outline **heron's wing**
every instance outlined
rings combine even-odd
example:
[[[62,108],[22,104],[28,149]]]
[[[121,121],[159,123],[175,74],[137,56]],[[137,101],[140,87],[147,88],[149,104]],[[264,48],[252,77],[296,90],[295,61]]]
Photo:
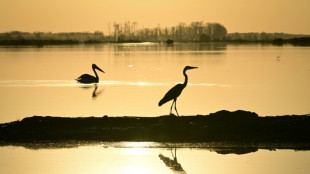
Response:
[[[160,101],[158,104],[160,106],[173,99],[176,99],[181,93],[184,88],[182,84],[178,84],[176,85],[168,91],[165,95]]]

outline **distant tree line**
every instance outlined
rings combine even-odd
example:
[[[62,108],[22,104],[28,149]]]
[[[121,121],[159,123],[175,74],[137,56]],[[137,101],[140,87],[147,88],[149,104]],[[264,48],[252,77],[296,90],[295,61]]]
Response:
[[[122,23],[113,23],[113,27],[109,26],[109,32],[106,36],[102,31],[90,32],[73,32],[63,33],[41,32],[32,32],[34,33],[27,32],[13,31],[4,33],[0,33],[0,44],[30,44],[38,42],[44,43],[47,42],[55,43],[55,40],[59,40],[65,43],[91,43],[114,42],[162,42],[168,40],[168,39],[179,42],[191,42],[200,41],[204,42],[209,41],[220,41],[224,40],[227,34],[226,28],[222,25],[218,23],[193,22],[187,26],[185,23],[180,23],[177,25],[169,28],[167,27],[163,28],[159,27],[151,28],[138,28],[137,22],[131,22],[127,21]]]
[[[245,42],[249,43],[250,42],[269,43],[280,46],[284,44],[289,44],[297,46],[309,46],[310,44],[310,35],[298,34],[277,33],[264,33],[266,32],[256,33],[252,32],[252,33],[228,33],[225,39],[226,42]]]
[[[260,32],[240,33],[236,32],[234,33],[228,33],[226,37],[226,41],[272,41],[276,39],[284,39],[284,40],[288,39],[304,37],[309,37],[309,35],[297,34],[278,33],[270,33]]]
[[[191,22],[190,24],[180,23],[177,25],[170,27],[162,27],[158,26],[153,28],[138,27],[138,23],[127,21],[122,23],[114,23],[108,27],[108,33],[104,34],[102,31],[88,32],[62,32],[58,33],[46,32],[27,32],[15,31],[0,33],[0,45],[36,45],[40,46],[42,45],[73,44],[78,44],[82,43],[87,44],[91,44],[109,42],[117,43],[128,42],[167,42],[165,41],[174,42],[221,42],[266,42],[278,45],[289,43],[308,44],[309,46],[309,35],[301,35],[281,33],[267,33],[263,32],[259,33],[258,32],[244,33],[227,33],[227,29],[222,25],[218,23],[205,23],[201,21],[197,22]],[[303,39],[296,39],[297,38],[305,38]]]
[[[287,44],[291,44],[297,46],[310,46],[310,37],[298,37],[300,38],[296,38],[286,39],[278,38],[272,41],[272,44],[282,46],[280,45]]]
[[[92,33],[88,32],[73,32],[63,33],[41,32],[31,32],[33,33],[28,32],[12,31],[13,32],[0,33],[0,45],[45,45],[52,44],[50,45],[67,44],[75,44],[91,42],[93,41],[100,42],[104,41],[104,36],[103,32],[97,31]]]
[[[205,41],[219,41],[224,40],[227,34],[226,28],[222,25],[218,23],[191,22],[188,26],[184,23],[179,23],[178,25],[168,28],[169,27],[161,28],[160,26],[153,28],[146,28],[138,29],[136,21],[132,23],[128,21],[124,23],[113,23],[113,40],[117,42],[132,41],[150,41],[152,42],[165,41],[169,39],[179,42]]]

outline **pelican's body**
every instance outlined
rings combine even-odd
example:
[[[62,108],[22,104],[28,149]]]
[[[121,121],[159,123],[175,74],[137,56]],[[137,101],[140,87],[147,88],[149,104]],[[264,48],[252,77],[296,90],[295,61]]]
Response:
[[[179,115],[176,107],[176,102],[178,97],[179,97],[183,90],[187,85],[188,79],[188,75],[187,77],[186,71],[190,69],[194,69],[198,67],[196,67],[186,66],[183,71],[183,75],[185,76],[185,80],[183,84],[178,84],[176,85],[168,91],[165,95],[160,101],[158,104],[158,106],[160,106],[166,103],[171,100],[173,100],[173,102],[170,109],[170,116],[172,113],[172,109],[174,103],[175,105],[175,110],[177,114],[178,115]]]
[[[99,82],[99,78],[97,73],[96,70],[96,69],[104,73],[104,71],[100,69],[97,65],[93,64],[92,63],[92,68],[95,74],[95,76],[90,75],[88,74],[84,74],[79,77],[76,79],[78,82],[88,84],[93,83],[97,83]]]

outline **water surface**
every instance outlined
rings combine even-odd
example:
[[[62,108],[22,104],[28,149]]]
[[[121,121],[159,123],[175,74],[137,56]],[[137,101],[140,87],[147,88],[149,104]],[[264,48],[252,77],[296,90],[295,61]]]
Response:
[[[56,173],[60,174],[65,173],[131,173],[142,174],[168,173],[166,174],[181,173],[195,174],[216,173],[235,174],[252,173],[257,174],[262,173],[269,174],[278,173],[289,174],[294,173],[305,174],[309,172],[310,168],[310,151],[306,150],[302,151],[297,151],[289,148],[279,149],[274,148],[268,149],[263,148],[225,145],[226,144],[190,143],[176,143],[132,142],[102,142],[100,143],[69,143],[31,144],[0,146],[0,172],[9,174],[18,173],[29,173],[33,174],[38,173]],[[247,151],[243,149],[253,149]]]
[[[158,107],[158,102],[170,88],[176,84],[185,81],[181,71],[187,65],[196,66],[200,68],[188,71],[189,83],[178,100],[178,110],[181,115],[207,114],[221,110],[237,110],[241,109],[255,112],[262,116],[267,115],[303,114],[309,113],[310,97],[310,48],[288,46],[279,47],[270,45],[240,44],[176,43],[172,46],[156,43],[143,43],[139,44],[110,44],[67,46],[47,46],[42,48],[30,47],[0,47],[0,106],[1,112],[0,123],[12,121],[34,115],[68,116],[72,117],[83,116],[156,116],[169,114],[170,103]],[[73,80],[85,73],[93,74],[91,67],[91,63],[95,63],[107,73],[98,72],[101,82],[97,85],[80,85]]]

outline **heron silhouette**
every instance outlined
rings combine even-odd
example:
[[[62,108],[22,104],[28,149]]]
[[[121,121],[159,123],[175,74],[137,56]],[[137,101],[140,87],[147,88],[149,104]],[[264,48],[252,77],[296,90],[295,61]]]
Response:
[[[171,100],[173,100],[170,110],[170,115],[172,115],[172,108],[174,103],[175,105],[175,110],[178,116],[179,116],[176,106],[176,102],[178,97],[179,97],[183,90],[187,85],[188,79],[188,77],[186,73],[187,70],[198,68],[199,67],[186,66],[183,71],[183,75],[185,76],[185,80],[183,84],[178,84],[176,85],[168,91],[165,95],[160,101],[158,104],[158,106],[160,106],[166,103]]]
[[[84,74],[79,77],[76,79],[78,82],[88,84],[93,83],[97,83],[99,82],[99,78],[97,73],[96,70],[96,69],[104,73],[104,71],[99,68],[96,64],[92,64],[92,68],[95,74],[95,77],[91,75],[87,74]]]

